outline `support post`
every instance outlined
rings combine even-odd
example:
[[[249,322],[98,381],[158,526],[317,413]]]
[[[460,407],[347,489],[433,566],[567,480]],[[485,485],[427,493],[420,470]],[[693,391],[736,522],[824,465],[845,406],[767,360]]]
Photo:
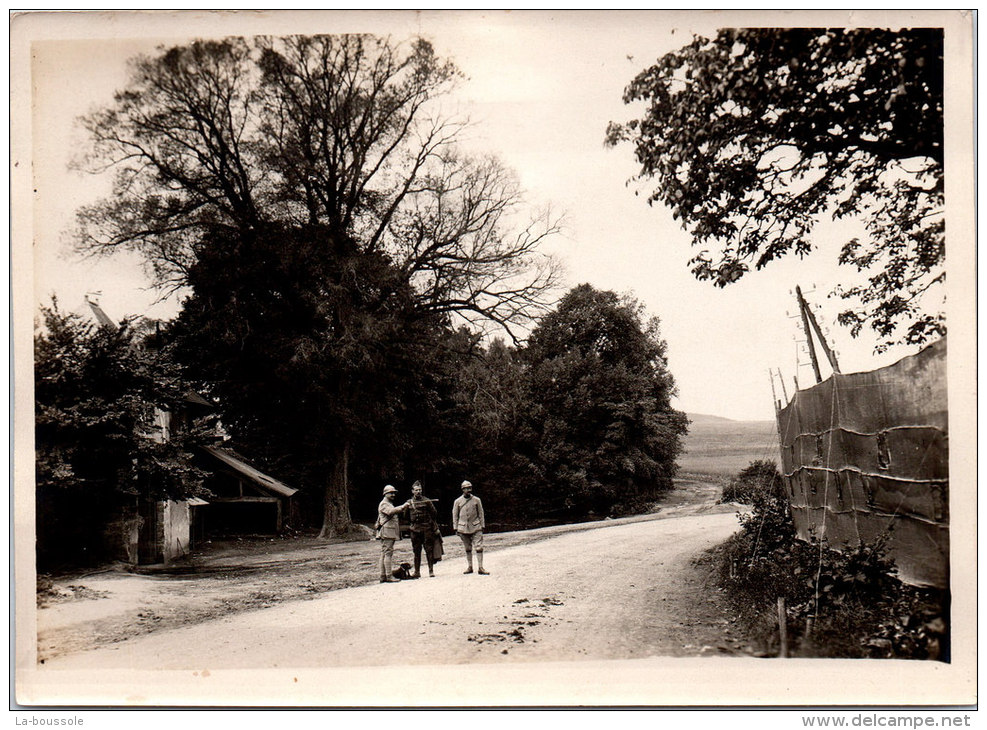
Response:
[[[775,402],[775,418],[777,441],[779,448],[779,464],[784,465],[784,451],[781,422],[781,418],[782,404],[777,400],[774,382],[774,376],[769,367],[769,376],[771,376],[772,395]],[[781,381],[782,388],[784,393],[784,382],[779,368],[778,371],[778,376]],[[787,483],[789,477],[782,477]],[[787,405],[787,393],[784,399]]]
[[[779,628],[780,644],[780,650],[779,657],[783,658],[787,658],[788,654],[787,619],[787,614],[785,604],[785,598],[780,596],[777,600]]]
[[[823,381],[821,375],[807,313],[808,308],[799,286],[796,286],[796,292],[808,348],[817,384]]]
[[[769,368],[768,372],[771,385],[773,403],[775,407],[776,414],[780,409],[780,405],[777,398],[773,371]]]
[[[836,374],[840,372],[839,365],[834,351],[830,348],[812,311],[803,300],[806,313],[819,341],[820,345],[824,351],[833,370]]]

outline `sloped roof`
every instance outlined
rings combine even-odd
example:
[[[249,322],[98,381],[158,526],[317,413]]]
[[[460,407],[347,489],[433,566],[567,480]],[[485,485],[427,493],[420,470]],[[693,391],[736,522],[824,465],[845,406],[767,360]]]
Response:
[[[85,299],[98,323],[102,326],[108,327],[116,331],[118,327],[108,316],[102,309],[98,303],[90,299],[87,294]]]
[[[210,446],[205,446],[203,450],[265,490],[283,497],[290,497],[297,493],[297,490],[286,485],[242,461],[240,457],[231,451]]]
[[[119,326],[106,314],[97,301],[91,300],[87,294],[84,298],[91,310],[98,323],[102,326],[108,327],[116,331]],[[184,395],[184,399],[186,403],[202,406],[215,410],[216,406],[197,393],[191,390],[187,390]]]
[[[185,402],[198,405],[206,406],[215,410],[215,405],[194,391],[187,390],[184,397]]]

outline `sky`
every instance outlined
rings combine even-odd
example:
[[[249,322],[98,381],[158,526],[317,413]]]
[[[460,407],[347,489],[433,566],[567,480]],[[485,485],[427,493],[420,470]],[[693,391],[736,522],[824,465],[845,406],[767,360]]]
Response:
[[[866,333],[857,341],[834,322],[841,302],[826,296],[845,273],[835,266],[836,250],[852,234],[836,225],[821,225],[813,242],[820,248],[812,257],[779,261],[723,290],[693,279],[687,263],[693,252],[688,235],[663,207],[647,205],[648,184],[630,181],[637,171],[630,146],[606,148],[603,143],[607,123],[631,119],[634,111],[622,103],[622,90],[635,75],[663,54],[687,44],[695,33],[710,35],[724,19],[717,13],[445,12],[328,14],[312,22],[295,15],[249,14],[238,23],[221,22],[205,13],[163,17],[159,23],[126,22],[124,15],[86,32],[71,27],[32,45],[34,205],[34,296],[40,306],[55,292],[63,309],[83,312],[86,292],[98,292],[103,309],[114,319],[137,314],[166,318],[178,312],[178,299],[159,301],[136,259],[126,254],[103,260],[81,260],[70,248],[74,211],[108,193],[109,175],[95,176],[68,168],[86,142],[75,120],[93,107],[109,102],[126,81],[126,59],[140,52],[152,52],[157,44],[227,34],[369,31],[403,40],[419,34],[432,41],[438,54],[453,59],[466,76],[453,97],[444,102],[473,121],[464,144],[471,151],[495,155],[516,172],[532,209],[548,206],[564,215],[564,232],[546,245],[565,265],[567,287],[585,282],[634,297],[659,319],[678,393],[673,405],[683,411],[743,420],[774,418],[771,370],[780,369],[790,397],[796,376],[803,387],[813,379],[798,324],[794,288],[799,285],[813,305],[845,372],[867,370],[894,362],[918,348],[894,348],[878,358]]]

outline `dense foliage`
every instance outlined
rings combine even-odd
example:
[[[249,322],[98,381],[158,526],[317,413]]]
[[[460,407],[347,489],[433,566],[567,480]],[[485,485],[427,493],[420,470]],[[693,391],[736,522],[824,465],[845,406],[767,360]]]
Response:
[[[528,371],[523,361],[523,348],[510,347],[498,338],[485,346],[474,338],[468,350],[461,346],[466,333],[460,332],[460,349],[452,350],[447,363],[450,373],[451,397],[446,408],[439,415],[440,436],[446,440],[439,450],[446,455],[439,461],[446,467],[439,470],[444,482],[454,487],[466,476],[481,490],[494,526],[526,526],[538,523],[547,517],[529,507],[529,496],[546,487],[543,472],[530,458],[531,430],[529,420],[532,404],[529,398]],[[454,488],[445,497],[447,506],[459,493]]]
[[[113,196],[79,211],[78,247],[96,255],[127,249],[142,255],[161,286],[191,291],[177,331],[185,364],[214,391],[251,446],[292,461],[300,479],[323,481],[323,537],[350,529],[351,463],[367,474],[369,455],[403,459],[399,435],[416,376],[429,372],[431,354],[455,315],[476,326],[499,325],[512,337],[546,307],[556,277],[554,262],[536,252],[539,242],[557,228],[548,215],[525,212],[515,177],[494,159],[464,156],[455,143],[464,123],[444,115],[435,101],[456,84],[459,72],[421,39],[405,45],[368,35],[321,35],[191,42],[134,59],[128,84],[110,103],[82,120],[92,141],[85,164],[95,172],[112,169],[117,183]]]
[[[497,339],[485,345],[462,329],[448,338],[441,355],[432,362],[436,370],[432,392],[436,404],[415,432],[402,475],[406,478],[424,478],[426,490],[448,507],[458,493],[456,486],[464,477],[471,480],[488,505],[493,528],[522,527],[579,520],[647,509],[660,494],[670,489],[686,425],[685,415],[671,408],[670,399],[674,391],[656,318],[644,319],[642,308],[634,300],[582,284],[564,295],[557,308],[541,320],[525,346],[512,347]]]
[[[166,441],[155,425],[157,411],[181,412],[188,392],[176,366],[164,352],[143,346],[141,334],[132,323],[125,322],[118,328],[92,325],[77,315],[62,313],[55,302],[42,310],[43,321],[35,333],[35,390],[36,418],[35,435],[39,562],[43,563],[62,546],[75,543],[74,551],[93,551],[99,543],[99,532],[121,494],[153,498],[180,498],[196,494],[201,487],[203,475],[190,461],[194,447],[209,440],[208,418],[172,433]]]
[[[785,597],[792,656],[887,657],[949,660],[948,601],[943,592],[914,588],[898,581],[895,567],[886,552],[886,538],[840,551],[797,539],[786,496],[780,489],[762,488],[751,491],[751,512],[740,515],[742,530],[725,545],[720,555],[719,578],[742,623],[762,652],[778,652],[777,598]],[[748,484],[753,475],[765,486],[781,483],[780,473],[768,474],[769,462],[755,462],[745,469]]]
[[[188,277],[195,292],[168,333],[187,372],[223,404],[223,420],[241,450],[290,483],[303,487],[310,514],[325,514],[318,494],[328,476],[354,462],[380,480],[400,465],[416,415],[434,399],[431,373],[438,340],[445,331],[441,315],[425,316],[413,311],[411,290],[384,256],[358,255],[347,240],[326,253],[327,232],[323,228],[301,227],[290,230],[278,229],[207,241]],[[349,506],[335,503],[329,507],[349,519]]]
[[[943,35],[941,29],[881,29],[753,28],[721,30],[713,40],[700,37],[641,72],[625,90],[624,102],[644,104],[641,118],[609,126],[609,143],[632,142],[642,177],[658,182],[648,201],[664,203],[691,233],[694,245],[702,249],[691,261],[695,277],[724,286],[790,252],[803,256],[813,250],[815,225],[825,217],[863,220],[868,235],[845,243],[838,260],[865,274],[847,276],[848,285],[838,290],[849,306],[838,318],[856,335],[869,324],[883,345],[900,341],[919,343],[943,333],[944,228],[943,209]]]
[[[782,495],[783,483],[776,462],[769,460],[755,460],[743,469],[724,487],[721,497],[720,502],[738,502],[744,504],[753,504],[764,494]]]
[[[538,465],[548,488],[539,501],[541,511],[556,514],[618,511],[642,504],[670,488],[687,421],[685,415],[670,408],[675,385],[668,369],[657,317],[644,321],[642,307],[636,302],[584,284],[570,291],[533,332],[523,357],[528,365],[532,459]]]

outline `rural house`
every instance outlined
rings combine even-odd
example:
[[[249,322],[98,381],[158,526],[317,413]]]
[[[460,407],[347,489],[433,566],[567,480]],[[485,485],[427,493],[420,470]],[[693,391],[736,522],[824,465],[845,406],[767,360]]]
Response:
[[[210,473],[204,484],[211,495],[207,499],[196,497],[180,500],[147,500],[134,495],[122,495],[103,533],[113,558],[132,565],[170,563],[186,556],[210,534],[276,534],[298,520],[294,498],[297,491],[248,464],[243,457],[228,449],[217,446],[203,447],[197,466]],[[197,420],[215,411],[215,406],[199,394],[189,391],[181,407],[173,411],[157,408],[147,437],[163,442],[167,441]],[[86,301],[101,326],[117,327],[98,304],[87,297]],[[217,436],[223,436],[220,426]]]

